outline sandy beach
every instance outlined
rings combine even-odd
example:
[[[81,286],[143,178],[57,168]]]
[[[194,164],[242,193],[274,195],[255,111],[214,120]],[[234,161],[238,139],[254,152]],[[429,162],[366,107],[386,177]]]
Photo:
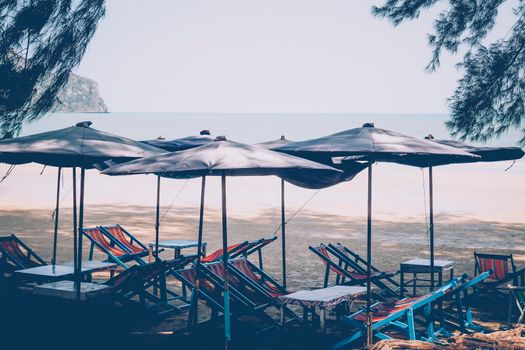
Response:
[[[324,269],[321,261],[308,250],[308,246],[323,243],[341,242],[365,257],[366,250],[365,219],[322,214],[306,210],[295,217],[287,226],[287,257],[289,290],[295,290],[322,287]],[[454,261],[455,274],[466,273],[472,276],[474,267],[473,251],[513,253],[518,266],[525,266],[525,242],[523,238],[524,224],[471,221],[455,217],[437,216],[436,221],[436,258]],[[425,222],[394,222],[375,220],[374,225],[374,265],[386,271],[398,271],[400,262],[417,257],[423,258],[428,256]],[[49,260],[51,255],[53,226],[52,211],[39,209],[35,210],[0,210],[0,235],[15,233],[45,259]],[[154,241],[154,211],[153,207],[131,206],[90,206],[86,213],[86,226],[121,224],[146,244]],[[280,223],[279,209],[275,208],[253,218],[229,218],[230,243],[271,236]],[[196,239],[198,211],[195,207],[178,208],[165,215],[161,228],[161,240],[174,239]],[[60,212],[61,221],[58,244],[58,262],[72,259],[72,237],[70,209],[66,208]],[[180,331],[185,327],[186,314],[175,314],[165,320],[139,326],[135,331],[149,333]],[[208,244],[208,253],[218,248],[221,243],[219,212],[207,210],[203,237]],[[279,238],[264,250],[265,270],[277,279],[281,277],[280,242]],[[85,239],[84,253],[87,258],[88,244]],[[97,253],[94,258],[102,260],[106,257]],[[103,279],[108,277],[103,275],[97,277]]]

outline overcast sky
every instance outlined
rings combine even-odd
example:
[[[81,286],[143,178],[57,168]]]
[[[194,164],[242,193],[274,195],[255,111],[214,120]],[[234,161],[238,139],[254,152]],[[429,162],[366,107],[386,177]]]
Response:
[[[426,43],[426,33],[430,32],[436,11],[425,13],[420,20],[393,28],[387,21],[372,17],[370,10],[371,5],[382,1],[317,0],[107,0],[107,13],[100,25],[77,72],[98,81],[102,94],[112,112],[191,112],[272,113],[447,113],[446,99],[454,90],[459,74],[453,66],[459,57],[444,56],[442,68],[436,73],[426,74],[424,68],[430,56],[430,50]],[[507,10],[499,20],[502,34],[513,20]]]

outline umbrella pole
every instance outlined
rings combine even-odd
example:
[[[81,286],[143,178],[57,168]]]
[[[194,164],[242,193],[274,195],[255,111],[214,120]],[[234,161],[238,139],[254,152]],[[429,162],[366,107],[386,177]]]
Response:
[[[79,216],[78,229],[78,266],[75,278],[76,288],[76,294],[77,300],[80,300],[81,283],[82,273],[81,275],[82,263],[83,232],[84,210],[84,205],[85,183],[85,169],[83,166],[81,169],[80,196]]]
[[[433,199],[433,170],[431,165],[429,168],[429,224],[430,258],[431,288],[430,290],[433,291],[434,289],[435,281],[434,270],[435,272],[434,239],[434,234]]]
[[[367,346],[370,347],[373,343],[372,317],[371,310],[371,276],[372,254],[372,162],[370,162],[368,166],[368,197],[367,220],[367,309]]]
[[[227,236],[227,221],[226,198],[226,178],[224,174],[221,176],[222,198],[222,228],[223,250],[223,256],[224,280],[224,311],[225,333],[225,349],[227,349],[229,342],[231,338],[230,329],[230,322],[229,299],[228,270],[227,261],[228,263],[228,251],[227,247],[228,243]]]
[[[159,251],[159,241],[160,219],[160,193],[161,177],[157,175],[157,183],[156,204],[156,213],[155,234],[155,260],[159,259],[158,255]]]
[[[77,227],[77,199],[76,176],[76,167],[73,167],[72,170],[73,180],[72,178],[73,184],[73,237],[74,243],[73,241],[74,269],[75,280],[76,282],[76,277],[78,265],[77,250],[77,232],[78,234]],[[74,285],[76,290],[77,286],[75,281]]]
[[[281,217],[282,251],[282,275],[283,287],[286,288],[286,233],[285,200],[285,183],[284,179],[281,179]]]
[[[60,194],[60,188],[61,176],[62,168],[60,167],[58,168],[57,185],[57,194],[56,198],[55,217],[54,231],[53,242],[53,246],[52,265],[56,264],[57,242],[58,232],[59,216]]]
[[[199,276],[201,256],[203,252],[202,248],[203,226],[204,207],[205,197],[206,178],[207,177],[203,176],[201,186],[201,196],[199,218],[198,237],[197,262],[196,267],[197,277]],[[198,304],[199,286],[200,282],[199,278],[197,278],[195,292],[194,311],[192,320],[193,324],[198,323]]]

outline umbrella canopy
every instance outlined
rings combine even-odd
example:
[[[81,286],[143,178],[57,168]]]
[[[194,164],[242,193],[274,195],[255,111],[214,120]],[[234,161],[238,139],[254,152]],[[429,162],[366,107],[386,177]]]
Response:
[[[388,130],[377,128],[371,123],[366,123],[360,128],[351,129],[323,137],[300,142],[293,142],[278,148],[276,150],[314,160],[319,159],[323,160],[336,157],[346,157],[345,161],[365,160],[375,162],[391,162],[422,167],[422,166],[447,164],[466,159],[474,159],[478,157],[465,151],[425,140],[421,140]]]
[[[230,339],[230,324],[228,274],[227,224],[226,195],[226,176],[255,176],[276,175],[286,179],[288,176],[297,177],[311,186],[316,186],[316,180],[325,177],[338,179],[343,175],[341,171],[322,164],[276,152],[259,147],[228,141],[224,138],[217,138],[215,141],[199,147],[183,151],[158,155],[133,161],[123,164],[113,166],[103,171],[104,174],[113,175],[124,175],[153,173],[159,176],[175,178],[185,178],[202,177],[202,199],[204,196],[205,176],[221,176],[222,198],[222,227],[224,282],[224,307],[225,339],[227,343]],[[201,214],[199,228],[198,265],[200,260],[202,236],[202,220],[203,207],[201,198]]]
[[[113,166],[102,172],[109,175],[125,175],[154,173],[163,177],[180,178],[192,178],[204,176],[253,176],[276,175],[290,182],[306,188],[317,188],[326,187],[328,183],[332,185],[342,181],[342,171],[315,162],[262,148],[226,140],[225,138],[217,138],[215,141],[199,147],[179,152],[161,154]]]
[[[57,189],[57,199],[52,263],[55,264],[58,223],[59,191],[61,168],[66,167],[73,167],[73,204],[75,281],[75,287],[78,299],[80,296],[80,277],[82,254],[82,232],[83,225],[85,169],[98,168],[104,168],[108,165],[104,162],[123,162],[142,157],[146,157],[164,152],[163,150],[129,139],[91,128],[91,121],[85,121],[68,128],[0,141],[0,162],[12,164],[21,164],[33,162],[51,166],[59,167]],[[77,244],[76,183],[76,167],[81,168],[80,198],[80,206],[78,224],[78,248]]]
[[[172,152],[180,151],[198,147],[213,141],[216,138],[212,136],[209,130],[202,130],[199,135],[185,137],[167,141],[159,138],[160,139],[142,141],[140,142],[156,147],[161,148],[167,151]]]
[[[371,276],[372,253],[371,249],[372,235],[372,163],[377,162],[391,162],[415,166],[428,166],[446,164],[460,161],[464,159],[474,159],[480,157],[458,149],[425,140],[421,140],[392,131],[377,128],[371,123],[366,123],[360,128],[349,129],[338,133],[315,139],[299,142],[290,143],[275,150],[311,159],[318,159],[323,162],[339,157],[343,158],[341,164],[351,168],[356,167],[359,161],[365,161],[368,168],[368,197],[367,230],[367,274]],[[372,344],[371,295],[371,278],[367,278],[367,344]],[[431,270],[433,273],[433,255],[431,261]]]
[[[510,160],[516,160],[522,158],[525,154],[525,152],[519,147],[492,147],[471,145],[455,140],[444,140],[434,139],[433,135],[428,135],[425,139],[444,145],[456,148],[476,155],[481,158],[473,159],[471,160],[475,162],[481,161],[482,162],[490,162]]]
[[[34,162],[50,166],[65,167],[79,167],[87,169],[93,168],[107,160],[120,161],[120,162],[153,155],[164,152],[163,150],[129,139],[91,128],[91,122],[81,122],[72,127],[21,137],[0,141],[0,162],[12,164],[20,164]]]
[[[286,139],[284,135],[282,135],[279,139],[275,140],[268,141],[255,144],[253,145],[256,146],[261,147],[272,150],[283,146],[292,142],[294,142],[293,141]]]

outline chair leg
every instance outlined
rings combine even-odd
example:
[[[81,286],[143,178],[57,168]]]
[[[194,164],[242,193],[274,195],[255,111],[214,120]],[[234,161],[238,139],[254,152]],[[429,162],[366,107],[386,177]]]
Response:
[[[407,313],[408,334],[410,340],[416,340],[415,329],[414,317],[413,310],[411,309],[409,309]]]

